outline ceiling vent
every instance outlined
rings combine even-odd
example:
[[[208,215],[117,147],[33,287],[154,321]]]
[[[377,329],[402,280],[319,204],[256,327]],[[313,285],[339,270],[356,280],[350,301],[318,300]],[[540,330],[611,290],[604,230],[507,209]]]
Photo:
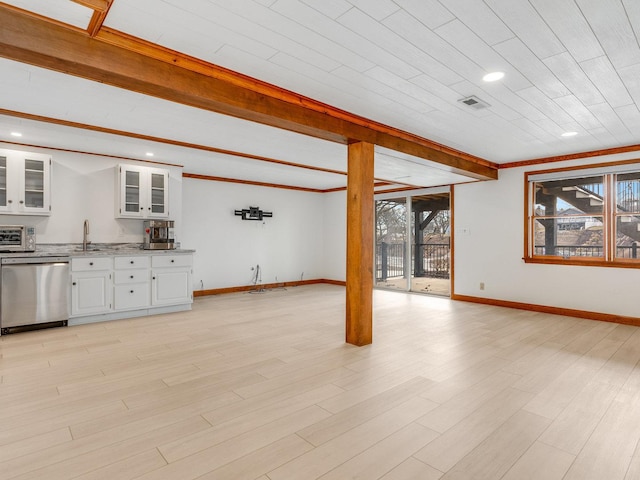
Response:
[[[479,110],[487,108],[491,105],[487,103],[475,96],[471,96],[458,100],[458,101],[474,109]]]

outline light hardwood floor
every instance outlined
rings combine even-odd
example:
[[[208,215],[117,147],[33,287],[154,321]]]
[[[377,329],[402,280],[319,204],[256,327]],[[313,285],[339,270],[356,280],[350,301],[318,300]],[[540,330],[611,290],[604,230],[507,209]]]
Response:
[[[374,345],[359,348],[344,344],[344,288],[327,284],[254,294],[242,293],[199,298],[190,312],[0,336],[0,479],[138,479],[327,480],[349,479],[420,480],[453,479],[640,480],[640,328],[453,301],[449,299],[377,290],[374,294]]]

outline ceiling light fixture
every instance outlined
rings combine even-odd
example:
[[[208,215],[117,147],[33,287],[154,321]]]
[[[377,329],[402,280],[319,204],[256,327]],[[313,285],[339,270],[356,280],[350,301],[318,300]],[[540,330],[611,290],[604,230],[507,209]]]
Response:
[[[153,157],[154,155],[154,153],[150,152],[146,152],[146,154],[145,155],[149,157]]]
[[[18,132],[11,132],[10,135],[14,137],[22,137],[22,133]]]
[[[496,71],[497,72],[493,72],[486,74],[482,79],[486,82],[493,82],[501,79],[505,76],[504,72]]]
[[[561,134],[562,137],[570,137],[574,136],[578,134],[578,132],[573,131],[569,131]]]

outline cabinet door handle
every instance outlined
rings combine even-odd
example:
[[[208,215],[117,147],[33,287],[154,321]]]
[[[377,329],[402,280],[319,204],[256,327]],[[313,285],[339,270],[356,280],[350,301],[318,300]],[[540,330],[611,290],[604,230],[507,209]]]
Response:
[[[174,263],[175,260],[173,259],[171,259],[171,263]]]
[[[134,264],[134,261],[132,260],[131,259],[130,264]]]
[[[151,278],[154,280],[157,278],[154,276]]]
[[[76,284],[76,282],[72,282],[72,285],[75,286]]]
[[[130,290],[130,293],[133,294],[134,292],[134,290]]]
[[[135,277],[132,275],[131,274],[130,279],[133,279]]]
[[[92,262],[90,262],[89,265],[92,266],[95,264]]]
[[[10,199],[6,202],[10,204],[14,202]]]
[[[24,204],[24,201],[22,200],[19,201],[20,204]]]

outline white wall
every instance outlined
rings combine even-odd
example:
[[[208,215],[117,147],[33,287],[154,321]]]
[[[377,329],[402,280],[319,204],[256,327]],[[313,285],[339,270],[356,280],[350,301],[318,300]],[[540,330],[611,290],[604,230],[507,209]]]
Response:
[[[638,317],[637,296],[637,286],[640,282],[640,270],[627,268],[593,267],[559,265],[525,264],[522,259],[524,252],[524,172],[576,165],[583,165],[632,158],[637,155],[619,155],[575,161],[501,170],[498,181],[473,183],[455,186],[455,281],[454,290],[456,294],[619,315]],[[485,282],[485,291],[479,289],[480,282]]]
[[[323,234],[323,255],[324,257],[322,278],[331,280],[346,281],[346,191],[340,191],[331,193],[324,194],[324,222],[325,228]]]
[[[185,178],[183,185],[183,224],[182,247],[195,249],[194,266],[194,289],[202,290],[251,285],[256,266],[260,266],[262,284],[323,278],[323,235],[324,229],[323,194],[231,183]],[[264,211],[273,212],[273,217],[258,221],[244,220],[234,214],[235,210],[247,209],[251,206],[257,206]]]
[[[116,191],[116,168],[119,163],[150,165],[144,162],[126,161],[108,157],[34,148],[20,148],[12,145],[0,143],[0,148],[47,154],[52,157],[51,181],[51,215],[46,217],[32,216],[0,215],[0,224],[22,224],[36,227],[37,243],[82,243],[83,221],[88,218],[90,225],[90,240],[95,243],[143,243],[143,220],[115,219]],[[170,171],[169,188],[169,205],[170,219],[176,220],[176,229],[179,241],[181,229],[182,203],[182,167],[161,166]]]

